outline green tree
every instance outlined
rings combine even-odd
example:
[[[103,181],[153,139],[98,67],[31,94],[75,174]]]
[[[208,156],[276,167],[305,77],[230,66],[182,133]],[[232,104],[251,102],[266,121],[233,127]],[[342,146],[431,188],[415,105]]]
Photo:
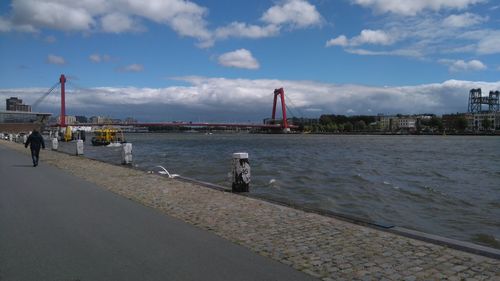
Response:
[[[329,125],[327,124],[333,123],[332,118],[328,115],[321,115],[319,120],[321,125]]]
[[[355,123],[354,127],[356,131],[362,131],[366,130],[366,124],[364,120],[360,120]]]
[[[344,124],[344,131],[349,132],[351,132],[353,129],[353,124],[349,122],[348,122]]]
[[[338,125],[336,123],[332,123],[332,132],[336,132],[338,129]]]
[[[463,116],[457,118],[455,126],[457,130],[461,131],[462,133],[467,128],[468,124],[468,123],[465,117]]]
[[[433,116],[430,121],[429,124],[430,127],[437,129],[440,131],[444,130],[443,129],[442,119],[438,117],[434,116]]]
[[[416,133],[419,134],[421,133],[422,129],[421,122],[419,118],[416,123]]]

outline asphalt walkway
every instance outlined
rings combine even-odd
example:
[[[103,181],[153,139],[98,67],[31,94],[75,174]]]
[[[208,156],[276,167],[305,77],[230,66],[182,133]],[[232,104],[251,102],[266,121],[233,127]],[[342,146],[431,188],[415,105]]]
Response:
[[[232,243],[217,236],[120,196],[44,163],[42,158],[38,167],[32,167],[30,157],[0,145],[0,281],[45,280],[55,281],[116,280],[316,280],[311,277],[279,262],[260,256],[241,246]]]

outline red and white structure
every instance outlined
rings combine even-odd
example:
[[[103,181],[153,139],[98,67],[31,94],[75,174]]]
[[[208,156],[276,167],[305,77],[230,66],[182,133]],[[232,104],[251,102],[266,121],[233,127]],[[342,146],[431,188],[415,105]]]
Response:
[[[284,88],[274,89],[274,96],[272,113],[272,117],[273,123],[276,119],[275,120],[276,115],[277,98],[279,95],[281,99],[282,115],[283,121],[282,125],[282,129],[285,131],[290,131],[290,128],[287,121],[286,111],[285,96]]]

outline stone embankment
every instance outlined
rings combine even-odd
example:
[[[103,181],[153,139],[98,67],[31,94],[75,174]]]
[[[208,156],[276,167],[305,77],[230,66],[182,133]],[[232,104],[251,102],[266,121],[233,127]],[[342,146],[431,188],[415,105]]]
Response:
[[[84,158],[46,150],[41,152],[41,162],[52,165],[120,195],[212,232],[224,238],[246,247],[264,256],[270,257],[299,270],[325,280],[500,280],[500,260],[472,254],[366,227],[346,222],[338,219],[274,204],[251,198],[206,188],[199,185],[143,172],[138,170],[108,164]],[[18,144],[0,141],[0,143],[13,149],[28,151]]]

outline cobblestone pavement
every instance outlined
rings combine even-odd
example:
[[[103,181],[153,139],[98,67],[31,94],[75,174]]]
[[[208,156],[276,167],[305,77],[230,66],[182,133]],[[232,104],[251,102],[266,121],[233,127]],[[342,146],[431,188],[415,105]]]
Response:
[[[50,164],[118,194],[212,232],[224,238],[246,247],[262,255],[267,256],[323,280],[496,280],[500,280],[500,260],[493,259],[463,252],[339,220],[225,192],[221,192],[193,184],[146,173],[145,172],[51,151],[42,151],[40,158],[42,163]],[[21,145],[0,141],[0,144],[29,153]]]

